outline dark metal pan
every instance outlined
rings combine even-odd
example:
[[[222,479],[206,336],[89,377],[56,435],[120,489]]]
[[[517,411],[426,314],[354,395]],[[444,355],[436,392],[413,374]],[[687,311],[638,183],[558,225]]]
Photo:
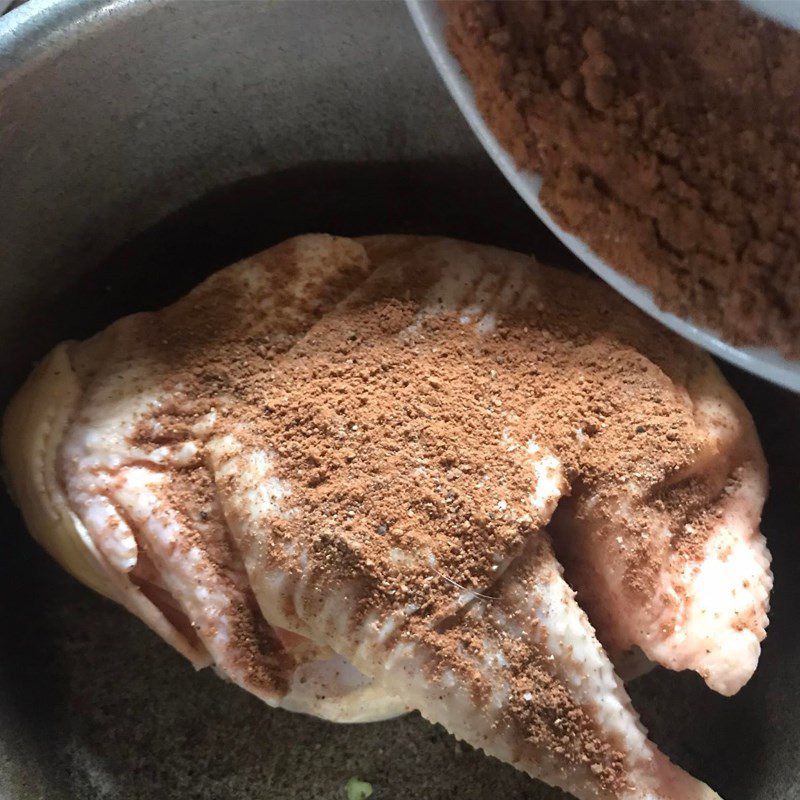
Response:
[[[292,234],[310,231],[342,233],[436,232],[535,252],[544,261],[580,268],[527,209],[475,143],[434,72],[401,5],[377,3],[150,2],[146,0],[30,2],[0,19],[0,384],[3,403],[37,357],[62,338],[87,336],[124,313],[158,306],[176,297],[211,271]],[[0,796],[17,799],[338,798],[354,774],[373,782],[377,798],[554,798],[561,795],[460,744],[416,715],[376,725],[338,726],[273,710],[209,673],[196,673],[136,620],[71,580],[32,543],[15,508],[3,494],[0,572]],[[695,676],[657,670],[630,687],[652,736],[669,755],[730,800],[786,800],[800,796],[800,596],[797,498],[800,494],[800,399],[729,368],[724,370],[755,415],[772,471],[772,491],[762,523],[774,556],[775,583],[771,625],[758,674],[736,698],[714,696]]]

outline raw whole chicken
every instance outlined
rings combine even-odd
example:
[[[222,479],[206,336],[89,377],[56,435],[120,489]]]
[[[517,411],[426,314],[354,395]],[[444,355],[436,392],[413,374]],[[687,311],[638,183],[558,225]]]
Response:
[[[340,721],[371,721],[415,709],[476,747],[580,798],[713,800],[718,795],[668,761],[647,738],[613,666],[636,652],[671,669],[693,669],[722,694],[735,693],[754,672],[765,631],[771,582],[768,550],[757,528],[766,491],[766,467],[750,417],[707,356],[656,326],[595,281],[542,266],[520,254],[446,239],[394,236],[347,239],[311,234],[291,240],[212,276],[179,302],[160,312],[128,316],[87,342],[61,344],[39,365],[10,406],[4,421],[3,452],[12,491],[34,536],[76,577],[134,612],[198,667],[208,665],[269,704]]]

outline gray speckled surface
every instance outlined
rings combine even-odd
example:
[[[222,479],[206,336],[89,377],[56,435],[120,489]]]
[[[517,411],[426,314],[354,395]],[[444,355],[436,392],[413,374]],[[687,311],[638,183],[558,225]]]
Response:
[[[0,80],[4,104],[0,133],[6,159],[0,174],[0,315],[3,395],[18,382],[31,361],[64,336],[85,336],[123,313],[168,302],[214,268],[295,233],[316,229],[349,234],[389,231],[439,232],[534,251],[547,260],[571,265],[571,259],[534,219],[478,150],[428,64],[401,6],[382,4],[297,5],[206,0],[202,3],[120,4],[111,16],[97,3],[59,4],[58,24],[95,14],[79,41],[62,37],[61,50],[41,49],[33,22],[20,9],[0,22]],[[207,672],[196,673],[136,620],[66,577],[27,537],[15,508],[0,498],[0,796],[9,800],[326,799],[343,798],[345,781],[354,774],[373,782],[377,800],[521,798],[543,800],[562,796],[459,744],[415,715],[381,724],[343,727],[274,711]],[[796,628],[800,599],[797,496],[800,488],[800,399],[729,369],[727,374],[753,410],[773,471],[773,488],[763,524],[775,556],[776,586],[772,625],[757,677],[733,700],[714,696],[693,676],[656,671],[631,687],[637,706],[661,747],[730,800],[789,800],[800,796],[800,634]],[[207,198],[143,234],[156,220],[202,196]],[[10,20],[25,34],[9,47]],[[35,17],[51,13],[40,0],[31,0]],[[145,125],[130,125],[128,112],[144,113]]]

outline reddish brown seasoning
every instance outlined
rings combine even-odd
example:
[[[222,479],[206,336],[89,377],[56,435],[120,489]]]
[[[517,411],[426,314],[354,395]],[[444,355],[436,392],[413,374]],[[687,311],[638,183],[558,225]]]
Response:
[[[283,538],[304,537],[311,546],[315,585],[335,587],[352,578],[364,583],[361,611],[419,606],[400,635],[430,644],[433,668],[461,669],[480,698],[492,689],[461,649],[478,655],[487,637],[500,637],[513,672],[510,725],[519,725],[530,743],[557,753],[564,761],[589,768],[602,787],[620,787],[625,781],[622,756],[595,729],[589,716],[554,677],[536,643],[514,644],[491,617],[453,609],[454,586],[482,593],[490,610],[495,593],[495,555],[515,555],[525,540],[535,540],[542,554],[549,552],[545,518],[532,517],[527,499],[533,480],[523,449],[530,436],[560,457],[574,501],[620,491],[632,480],[655,496],[678,530],[712,504],[720,488],[692,480],[669,485],[673,477],[696,462],[706,445],[684,388],[694,373],[707,368],[707,357],[646,319],[600,283],[541,267],[539,302],[498,320],[494,331],[482,335],[452,314],[417,318],[431,265],[422,260],[407,282],[332,311],[287,351],[295,337],[259,329],[261,297],[246,293],[220,294],[221,287],[208,283],[142,329],[141,348],[159,363],[173,399],[140,423],[136,436],[140,444],[152,437],[152,421],[158,420],[168,441],[181,440],[199,417],[213,408],[219,416],[213,434],[233,433],[245,444],[275,452],[278,476],[292,484],[291,504],[303,513],[270,521],[270,560],[281,562]],[[209,477],[201,451],[197,464],[187,469],[173,499],[193,518],[202,511],[214,522],[213,504],[200,509],[193,485],[207,498]],[[632,529],[629,563],[630,591],[645,597],[654,589],[646,536],[638,542]],[[317,318],[371,269],[363,254],[341,280],[316,296],[309,319]],[[405,567],[390,556],[393,550],[436,553],[436,570],[418,560]],[[245,653],[255,653],[271,640],[247,641],[253,626],[249,599],[243,607]],[[696,525],[698,542],[676,543],[680,547],[702,546],[702,524]],[[216,541],[223,562],[230,557],[226,540]],[[504,433],[524,447],[509,449]]]
[[[800,36],[760,17],[734,2],[478,2],[442,2],[448,21],[448,43],[474,86],[478,108],[517,163],[543,175],[542,202],[561,225],[580,236],[600,257],[649,288],[663,307],[718,330],[732,343],[772,345],[794,359],[800,354]]]

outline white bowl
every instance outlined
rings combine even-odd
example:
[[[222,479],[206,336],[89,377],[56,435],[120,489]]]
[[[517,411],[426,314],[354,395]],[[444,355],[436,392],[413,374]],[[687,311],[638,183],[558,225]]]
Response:
[[[774,348],[733,346],[712,330],[697,325],[662,309],[656,304],[650,291],[616,270],[600,258],[580,239],[559,226],[540,203],[541,177],[529,171],[519,169],[509,154],[501,147],[476,107],[471,86],[446,44],[444,16],[435,0],[406,0],[412,18],[437,69],[470,126],[490,156],[522,198],[559,239],[595,273],[640,309],[677,333],[704,348],[714,355],[759,376],[800,393],[800,361],[787,360]],[[784,3],[767,0],[749,0],[754,9],[797,27],[800,22],[800,1]]]

